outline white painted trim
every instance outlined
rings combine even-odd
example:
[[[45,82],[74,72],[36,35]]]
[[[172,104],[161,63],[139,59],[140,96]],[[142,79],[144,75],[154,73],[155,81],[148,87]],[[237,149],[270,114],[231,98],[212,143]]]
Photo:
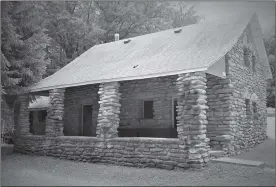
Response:
[[[174,121],[175,123],[174,116],[174,100],[179,98],[176,96],[172,96],[172,113],[171,111],[172,117],[172,124],[171,125],[173,129],[174,127]]]
[[[110,82],[123,81],[132,80],[143,79],[152,78],[166,76],[181,74],[186,73],[201,71],[205,71],[209,68],[207,67],[200,67],[202,68],[198,68],[185,70],[176,71],[159,73],[155,74],[151,74],[139,76],[132,76],[124,77],[109,79],[104,79],[88,81],[70,84],[65,84],[61,85],[51,86],[39,88],[30,88],[30,92],[34,92],[43,91],[49,90],[57,88],[62,88],[79,86],[91,84],[95,84],[102,83]],[[35,87],[35,86],[36,85],[32,86]],[[39,84],[38,82],[37,84]]]

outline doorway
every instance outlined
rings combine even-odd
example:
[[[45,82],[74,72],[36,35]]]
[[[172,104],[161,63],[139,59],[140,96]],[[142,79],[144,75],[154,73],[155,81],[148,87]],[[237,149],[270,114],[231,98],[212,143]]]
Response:
[[[91,105],[83,105],[82,108],[82,124],[81,135],[84,136],[95,136],[96,134],[96,130],[94,126],[93,128],[92,120],[93,106]]]

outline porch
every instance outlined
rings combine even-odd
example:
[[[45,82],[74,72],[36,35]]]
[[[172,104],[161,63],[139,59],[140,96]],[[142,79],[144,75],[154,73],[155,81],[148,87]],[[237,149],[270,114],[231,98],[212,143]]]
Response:
[[[153,167],[161,163],[166,163],[172,167],[200,167],[206,164],[209,159],[209,140],[206,126],[207,122],[207,83],[206,73],[198,72],[196,73],[189,73],[176,76],[164,77],[132,81],[105,83],[98,85],[85,86],[62,89],[49,90],[50,105],[47,113],[45,135],[35,136],[30,134],[30,128],[28,119],[25,114],[24,107],[27,101],[27,96],[21,96],[20,121],[20,127],[17,131],[19,138],[24,136],[26,139],[17,143],[17,150],[21,149],[27,144],[31,144],[24,150],[28,152],[34,152],[49,155],[80,160],[91,160],[103,162],[121,162],[126,163],[129,158],[132,164],[138,163],[146,165],[150,163]],[[141,159],[147,157],[147,161],[141,163],[136,159]],[[33,143],[29,142],[33,138]],[[69,152],[73,152],[70,156]]]

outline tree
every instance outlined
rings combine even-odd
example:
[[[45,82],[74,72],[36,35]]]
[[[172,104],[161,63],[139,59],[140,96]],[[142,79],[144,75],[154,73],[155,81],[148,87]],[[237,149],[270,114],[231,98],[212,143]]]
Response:
[[[148,1],[139,1],[135,2],[131,1],[117,1],[111,2],[97,1],[96,5],[100,11],[100,26],[105,31],[101,39],[106,42],[114,41],[114,34],[119,33],[121,39],[127,38],[159,31],[171,28],[176,27],[184,26],[189,24],[196,23],[200,20],[200,16],[196,16],[196,12],[194,11],[194,7],[190,6],[190,7],[184,2],[170,2]]]
[[[40,80],[45,72],[48,61],[45,60],[46,53],[45,49],[48,44],[49,38],[48,36],[44,34],[43,27],[41,27],[41,23],[38,17],[33,16],[38,8],[35,3],[29,2],[1,2],[2,12],[1,19],[2,23],[1,27],[2,31],[1,36],[2,43],[1,44],[1,77],[2,81],[1,84],[3,88],[8,95],[12,95],[20,93],[24,91],[32,84]]]
[[[47,68],[47,73],[43,76],[48,76],[52,74],[93,46],[98,43],[114,41],[114,33],[120,33],[120,39],[146,34],[163,30],[177,26],[182,26],[198,22],[200,18],[196,14],[193,7],[188,7],[186,2],[179,2],[173,3],[169,2],[149,1],[92,1],[72,2],[68,1],[64,2],[52,2],[43,2],[44,10],[44,14],[43,16],[46,23],[47,33],[51,38],[50,44],[47,48],[47,58],[51,61]],[[180,4],[182,8],[179,9]]]
[[[49,37],[44,34],[43,20],[38,14],[40,8],[39,5],[33,2],[1,2],[1,19],[2,23],[1,28],[2,29],[1,36],[1,94],[1,106],[2,118],[9,126],[13,125],[13,106],[17,94],[27,91],[29,86],[40,80],[45,72],[48,61],[44,59],[46,54],[45,47],[48,45]]]

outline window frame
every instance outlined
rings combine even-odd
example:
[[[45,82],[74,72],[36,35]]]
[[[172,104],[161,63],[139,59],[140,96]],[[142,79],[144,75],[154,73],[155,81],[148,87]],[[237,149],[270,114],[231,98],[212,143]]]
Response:
[[[143,102],[142,105],[142,118],[144,119],[148,119],[146,120],[150,119],[154,119],[154,100],[152,99],[148,99],[141,101]],[[146,101],[151,101],[152,103],[152,118],[145,118],[145,102],[148,102]]]
[[[45,122],[45,121],[47,117],[47,110],[42,110],[38,111],[38,122],[40,123]],[[44,114],[45,114],[46,111],[46,114],[44,118],[43,115]]]
[[[250,107],[250,99],[245,99],[245,105],[246,111],[246,115],[248,118],[251,112]]]
[[[83,110],[84,106],[90,106],[91,104],[92,110],[92,125],[93,123],[93,103],[89,102],[88,102],[84,104],[81,104],[81,121],[80,132],[80,136],[84,136],[83,133],[84,135],[83,121],[84,123],[83,117],[84,119]]]
[[[256,61],[256,56],[254,55],[252,55],[252,71],[255,72],[256,72],[256,66],[257,62]]]
[[[257,107],[257,102],[253,101],[252,104],[253,113],[256,114],[257,114],[257,110],[258,112]]]
[[[172,126],[171,124],[172,128],[174,128],[175,119],[174,118],[175,113],[174,108],[174,101],[177,101],[178,103],[178,97],[177,96],[173,96],[172,99],[172,109],[171,107],[172,113],[171,111],[172,117]]]
[[[250,67],[251,63],[250,60],[249,55],[250,57],[250,50],[248,46],[244,45],[243,50],[243,58],[245,67],[251,68]]]

